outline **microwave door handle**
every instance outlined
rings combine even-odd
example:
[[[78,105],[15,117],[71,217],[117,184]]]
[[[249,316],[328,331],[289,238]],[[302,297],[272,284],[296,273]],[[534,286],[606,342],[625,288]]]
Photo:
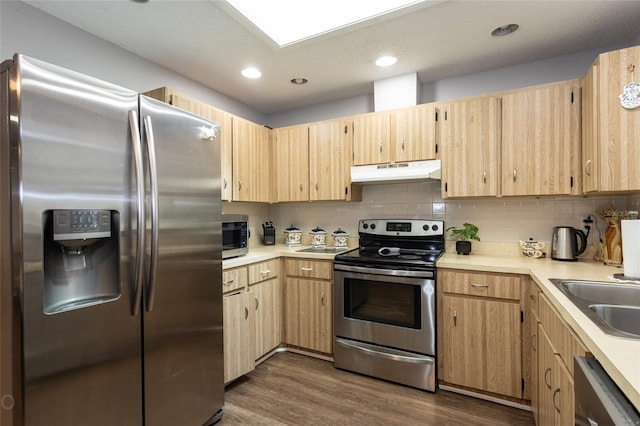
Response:
[[[134,286],[134,300],[132,308],[132,316],[138,316],[139,314],[142,296],[143,282],[144,254],[144,235],[145,227],[144,223],[145,217],[144,182],[144,172],[140,132],[138,121],[138,115],[136,111],[129,111],[128,114],[130,128],[132,139],[132,148],[134,160],[136,185],[136,204],[137,216],[136,220],[137,240],[137,244],[135,256]]]
[[[146,144],[149,163],[151,211],[151,240],[148,289],[148,293],[146,307],[147,312],[152,311],[154,306],[156,287],[158,249],[158,199],[157,176],[157,168],[155,144],[151,117],[147,115],[143,119],[146,139]]]

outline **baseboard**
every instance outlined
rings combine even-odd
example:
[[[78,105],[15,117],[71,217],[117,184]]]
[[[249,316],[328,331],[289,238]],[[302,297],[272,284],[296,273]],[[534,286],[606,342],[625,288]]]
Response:
[[[476,398],[485,400],[507,406],[527,411],[532,411],[531,406],[487,395],[480,393],[445,385],[438,385],[438,388],[444,390],[457,393]]]
[[[285,352],[290,352],[307,356],[319,359],[326,361],[332,362],[334,361],[333,357],[328,356],[295,348],[287,347],[277,347],[257,360],[256,361],[256,366],[260,364],[268,359],[274,355],[278,353]]]

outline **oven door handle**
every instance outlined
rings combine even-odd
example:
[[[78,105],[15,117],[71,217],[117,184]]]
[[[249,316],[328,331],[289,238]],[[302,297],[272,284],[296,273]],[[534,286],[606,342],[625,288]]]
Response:
[[[428,278],[434,278],[434,271],[414,270],[386,269],[371,267],[350,266],[339,264],[334,264],[334,270],[370,274],[393,276]]]
[[[341,346],[362,351],[376,357],[397,361],[413,363],[418,363],[433,362],[433,358],[425,355],[417,355],[413,356],[402,354],[396,351],[378,346],[373,347],[373,346],[365,343],[343,340],[345,339],[335,338],[335,344]]]

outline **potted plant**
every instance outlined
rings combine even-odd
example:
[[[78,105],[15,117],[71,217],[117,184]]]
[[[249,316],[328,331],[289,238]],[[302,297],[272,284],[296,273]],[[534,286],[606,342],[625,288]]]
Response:
[[[456,243],[456,252],[459,254],[468,255],[471,251],[471,240],[481,241],[478,236],[478,232],[479,228],[475,225],[470,223],[464,223],[462,228],[450,227],[445,230],[451,233],[451,235],[456,237],[459,239]]]

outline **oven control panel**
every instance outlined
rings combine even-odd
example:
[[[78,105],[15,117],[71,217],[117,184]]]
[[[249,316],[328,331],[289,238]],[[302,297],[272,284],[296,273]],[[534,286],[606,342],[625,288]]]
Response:
[[[359,233],[388,236],[408,236],[412,237],[427,236],[444,236],[444,221],[432,220],[410,219],[365,219],[359,221]]]

